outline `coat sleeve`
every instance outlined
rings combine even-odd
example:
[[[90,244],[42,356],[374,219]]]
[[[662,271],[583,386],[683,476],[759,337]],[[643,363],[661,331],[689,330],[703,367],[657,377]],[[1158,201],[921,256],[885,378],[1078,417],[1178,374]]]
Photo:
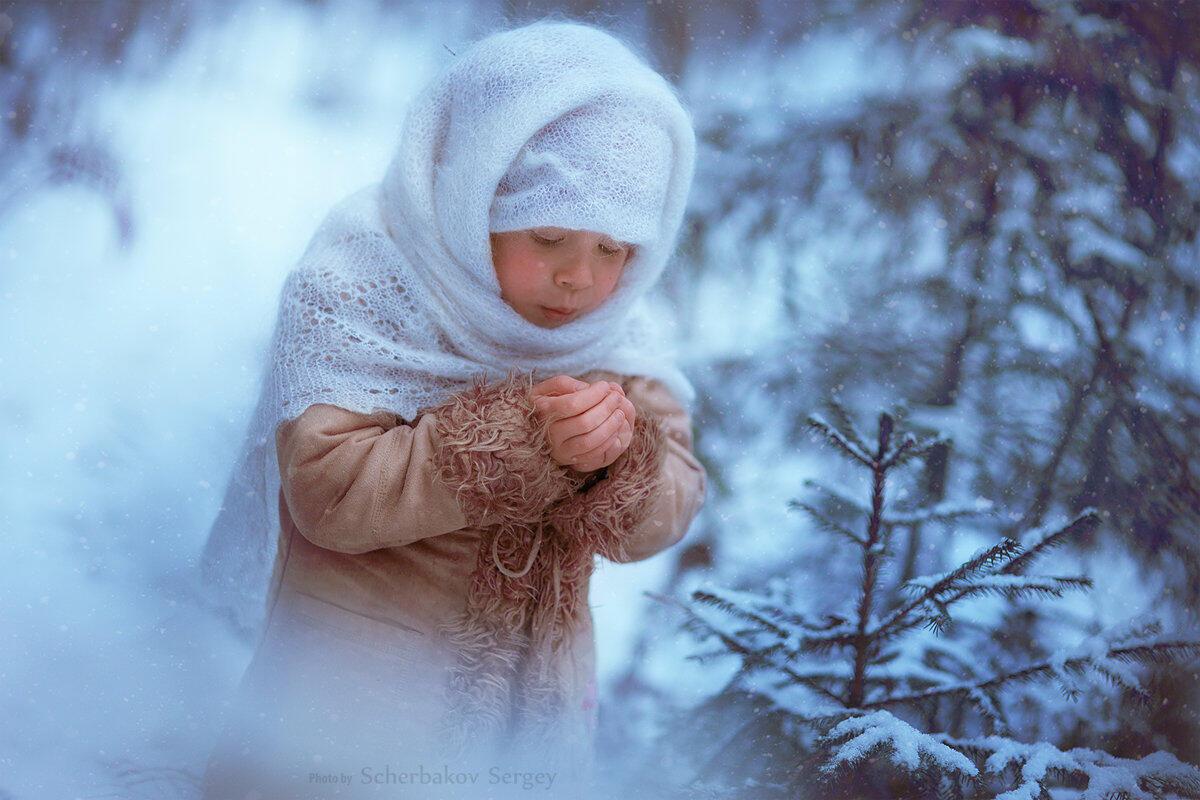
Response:
[[[583,490],[551,510],[551,521],[574,536],[591,538],[599,554],[619,564],[649,558],[682,540],[707,496],[707,472],[694,454],[690,416],[660,380],[635,375],[620,381],[637,412],[633,439],[624,454],[585,483]]]
[[[450,532],[466,526],[466,519],[452,492],[437,481],[432,467],[436,441],[436,419],[426,413],[407,425],[389,411],[366,415],[330,404],[311,404],[300,416],[278,426],[276,440],[282,487],[287,508],[299,532],[319,547],[346,553],[359,553],[407,544],[423,538]]]
[[[312,404],[299,416],[280,425],[275,436],[284,499],[299,532],[315,544],[328,549],[353,554],[402,545],[467,527],[491,525],[504,515],[537,517],[552,500],[574,489],[580,483],[550,459],[544,427],[538,425],[527,399],[528,378],[510,374],[509,379],[475,387],[417,415],[410,424],[386,410],[367,415],[329,404]]]

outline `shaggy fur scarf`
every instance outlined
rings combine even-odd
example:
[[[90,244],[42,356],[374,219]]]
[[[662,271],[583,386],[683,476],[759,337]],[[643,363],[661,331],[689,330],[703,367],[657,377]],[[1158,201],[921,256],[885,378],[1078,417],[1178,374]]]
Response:
[[[651,410],[638,406],[631,445],[610,466],[585,476],[552,460],[546,432],[529,401],[530,376],[511,372],[504,382],[479,384],[434,409],[440,439],[436,459],[439,478],[453,488],[468,520],[484,530],[464,615],[447,624],[442,632],[460,655],[449,686],[449,713],[441,733],[454,755],[462,752],[469,740],[503,731],[511,738],[510,745],[541,754],[569,753],[586,744],[568,702],[562,674],[575,625],[586,611],[586,592],[596,553],[614,560],[626,560],[625,539],[646,513],[647,505],[659,491],[666,448],[663,424]]]

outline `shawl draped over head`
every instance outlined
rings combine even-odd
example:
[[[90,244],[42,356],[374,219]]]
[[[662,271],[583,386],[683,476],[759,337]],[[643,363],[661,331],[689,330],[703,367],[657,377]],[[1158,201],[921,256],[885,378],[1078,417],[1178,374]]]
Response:
[[[202,574],[213,601],[252,639],[261,628],[277,530],[280,477],[274,451],[276,427],[318,402],[365,413],[386,409],[408,420],[485,379],[523,371],[535,382],[560,374],[579,375],[595,368],[659,378],[687,408],[695,392],[663,346],[671,331],[651,310],[646,298],[674,249],[694,171],[695,137],[691,119],[670,84],[616,38],[592,26],[563,22],[540,22],[488,35],[454,58],[414,100],[404,120],[399,146],[382,181],[356,191],[333,207],[284,281],[261,390],[235,466],[202,554]],[[539,225],[599,231],[636,246],[613,291],[599,307],[553,329],[534,325],[503,301],[491,257],[489,230]],[[497,598],[472,597],[472,609],[497,611]],[[501,614],[538,621],[548,617],[544,609],[516,615],[510,607]],[[526,563],[519,543],[504,555],[509,565]],[[476,584],[497,587],[504,583],[489,576]]]

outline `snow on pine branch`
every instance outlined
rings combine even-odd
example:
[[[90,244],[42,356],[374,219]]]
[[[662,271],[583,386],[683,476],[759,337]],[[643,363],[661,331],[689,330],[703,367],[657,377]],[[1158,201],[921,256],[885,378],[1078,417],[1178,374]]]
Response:
[[[869,514],[871,509],[856,499],[841,493],[836,490],[810,478],[805,478],[802,483],[807,488],[813,489],[823,495],[839,507],[852,510],[860,514]]]
[[[693,604],[685,607],[695,623],[699,623],[704,630],[695,632],[717,634],[749,651],[758,651],[765,647],[780,646],[790,661],[805,653],[824,652],[840,644],[846,644],[855,633],[853,625],[843,616],[827,614],[820,620],[810,618],[782,605],[774,598],[732,589],[711,587],[692,591]]]
[[[1172,661],[1191,650],[1192,654],[1200,653],[1200,647],[1192,643],[1176,643],[1134,640],[1157,636],[1162,630],[1162,621],[1143,615],[1127,622],[1121,627],[1089,636],[1075,644],[1062,647],[1051,653],[1046,662],[1067,695],[1074,698],[1082,689],[1072,677],[1078,671],[1071,665],[1084,663],[1114,686],[1127,690],[1143,702],[1149,702],[1150,694],[1142,685],[1131,665],[1136,662],[1165,662]]]
[[[980,679],[986,676],[978,672],[982,665],[978,643],[937,636],[926,631],[913,631],[907,636],[894,638],[881,648],[880,654],[870,660],[865,678],[868,685],[878,684],[887,694],[869,694],[866,699],[870,701],[899,692],[909,693],[948,684]]]
[[[1138,759],[1121,758],[1090,748],[1075,748],[1063,751],[1046,742],[1026,743],[998,735],[970,738],[954,738],[942,733],[930,736],[948,747],[971,754],[983,761],[985,774],[1002,776],[1009,767],[1016,771],[1018,783],[1011,789],[996,796],[995,800],[1039,800],[1044,797],[1049,781],[1086,780],[1087,785],[1077,797],[1092,798],[1126,797],[1149,800],[1166,796],[1200,797],[1200,770],[1165,751],[1157,751]]]
[[[966,504],[955,501],[943,501],[932,506],[907,510],[884,511],[882,522],[887,525],[907,526],[934,521],[947,522],[962,517],[986,514],[994,512],[996,507],[988,498],[977,497],[972,503]]]
[[[942,446],[947,447],[953,442],[948,435],[940,432],[921,440],[917,439],[913,434],[906,432],[901,438],[901,443],[889,457],[885,458],[882,466],[887,469],[899,466],[915,459],[924,457],[936,447]]]
[[[1081,576],[1032,576],[995,574],[971,578],[952,584],[949,588],[956,592],[955,600],[986,594],[1000,595],[1010,599],[1028,596],[1061,597],[1064,591],[1071,589],[1086,589],[1092,586],[1091,579]],[[919,588],[923,586],[921,577],[910,581],[909,585]]]
[[[873,634],[891,636],[922,623],[939,632],[944,630],[950,620],[949,607],[960,600],[982,594],[999,594],[1012,599],[1027,596],[1061,596],[1065,590],[1091,588],[1091,579],[1080,576],[1025,576],[1021,574],[1039,555],[1066,542],[1070,536],[1083,535],[1099,524],[1099,513],[1089,506],[1064,525],[1047,526],[1027,534],[1020,543],[1007,538],[996,544],[982,548],[960,566],[947,572],[928,574],[911,579],[904,584],[906,590],[919,593],[911,600],[891,613]]]
[[[1044,48],[1039,48],[1038,44],[1023,38],[1006,36],[992,29],[976,25],[955,30],[947,35],[947,41],[963,61],[980,61],[994,64],[1004,62],[1023,63],[1037,60],[1044,55]]]
[[[851,458],[869,467],[874,465],[874,459],[859,442],[854,441],[837,428],[832,425],[819,413],[813,413],[807,416],[807,422],[810,428],[823,435],[825,439]]]
[[[1001,542],[978,549],[971,557],[954,569],[940,573],[930,573],[909,579],[904,586],[923,590],[922,597],[951,590],[966,581],[989,574],[1013,556],[1021,552],[1019,543],[1010,539],[1005,539]]]
[[[866,442],[868,437],[862,432],[844,406],[835,399],[830,399],[827,404],[835,420],[837,430],[861,451],[865,453],[869,451],[869,447]]]
[[[892,468],[926,455],[933,447],[950,444],[950,438],[941,432],[922,440],[905,430],[896,437],[897,441],[892,441],[890,436],[896,419],[889,413],[880,414],[880,448],[883,452],[877,457],[869,453],[861,434],[833,425],[819,413],[810,413],[806,419],[809,429],[818,433],[837,450],[874,471],[886,472]]]
[[[816,414],[807,421],[840,451],[866,466],[875,477],[868,505],[808,479],[828,503],[791,502],[852,544],[863,561],[863,581],[856,597],[847,597],[841,614],[807,615],[782,583],[768,582],[766,594],[708,586],[692,591],[690,604],[660,596],[685,611],[684,628],[741,660],[740,669],[723,691],[745,692],[767,701],[789,723],[779,732],[789,740],[797,734],[790,722],[818,732],[820,782],[845,778],[840,768],[863,762],[873,751],[884,750],[892,762],[921,781],[950,779],[978,784],[986,751],[978,743],[1006,744],[1013,756],[992,763],[1022,763],[1021,784],[1001,797],[1011,800],[1046,797],[1045,779],[1066,780],[1071,769],[1085,774],[1090,782],[1086,797],[1106,798],[1105,786],[1138,798],[1153,784],[1187,787],[1195,769],[1163,753],[1132,762],[1081,749],[1064,754],[1049,745],[1024,745],[1002,737],[1012,734],[1000,696],[1003,689],[1024,682],[1056,680],[1071,699],[1082,691],[1080,678],[1098,677],[1142,700],[1148,695],[1131,663],[1174,662],[1200,657],[1200,642],[1147,640],[1161,629],[1155,623],[1132,625],[1055,650],[1040,662],[1015,667],[1009,658],[992,657],[967,620],[960,642],[940,635],[948,630],[950,605],[966,598],[988,594],[1010,599],[1060,597],[1068,590],[1092,588],[1092,580],[1083,576],[1028,575],[1027,570],[1040,555],[1098,527],[1099,512],[1090,506],[1065,523],[1046,525],[982,548],[952,570],[909,579],[902,586],[913,595],[881,614],[874,601],[879,563],[890,555],[886,546],[890,528],[992,511],[986,499],[963,505],[946,502],[927,508],[883,510],[888,470],[903,458],[918,456],[943,439],[935,438],[920,445],[912,434],[894,430],[896,419],[880,413],[876,453],[835,407],[840,430]],[[973,709],[986,736],[958,748],[941,734],[927,734],[895,715],[902,707],[919,712],[930,729],[948,706],[962,720]],[[844,515],[867,517],[867,527],[859,534],[840,521]],[[923,623],[939,636],[915,629]]]
[[[949,620],[948,605],[956,598],[943,596],[953,592],[959,583],[975,576],[987,574],[995,569],[996,565],[1020,552],[1020,544],[1007,538],[998,543],[981,549],[965,562],[953,570],[942,573],[931,574],[911,579],[903,585],[908,590],[922,590],[920,594],[890,613],[887,618],[870,632],[872,636],[884,638],[898,634],[925,621],[940,631]]]
[[[824,772],[832,772],[841,766],[852,766],[866,757],[874,750],[881,747],[889,749],[892,762],[902,768],[917,770],[924,758],[946,772],[956,772],[971,776],[978,776],[978,768],[967,756],[931,735],[922,732],[884,710],[844,718],[821,738],[831,743],[846,737],[851,737],[819,768]]]
[[[1082,509],[1067,525],[1057,526],[1049,524],[1028,531],[1021,538],[1022,553],[999,571],[1019,575],[1037,558],[1051,549],[1064,545],[1073,538],[1088,536],[1100,525],[1100,514],[1095,507],[1089,506]]]
[[[965,504],[953,501],[944,501],[928,507],[888,510],[881,513],[880,520],[884,526],[909,526],[932,522],[951,522],[960,518],[995,513],[996,506],[987,498],[976,498],[973,502]],[[789,510],[805,510],[823,528],[861,546],[866,544],[866,534],[856,533],[827,515],[820,509],[808,502],[792,498],[788,503]],[[803,480],[805,486],[816,490],[842,507],[851,509],[864,517],[870,514],[870,509],[856,500],[827,487],[812,479]]]
[[[715,638],[728,652],[742,659],[741,675],[746,676],[761,670],[773,671],[786,681],[805,686],[831,701],[840,702],[840,698],[829,684],[839,676],[830,674],[828,663],[803,661],[801,654],[805,648],[806,634],[796,625],[797,619],[775,622],[751,607],[755,602],[762,603],[762,598],[746,593],[725,589],[717,591],[695,590],[692,595],[693,604],[686,604],[664,595],[648,592],[652,598],[677,606],[686,614],[683,628],[700,639]],[[705,653],[703,658],[714,659],[715,653]],[[749,627],[739,624],[738,620],[751,623]],[[830,625],[840,626],[840,621]]]

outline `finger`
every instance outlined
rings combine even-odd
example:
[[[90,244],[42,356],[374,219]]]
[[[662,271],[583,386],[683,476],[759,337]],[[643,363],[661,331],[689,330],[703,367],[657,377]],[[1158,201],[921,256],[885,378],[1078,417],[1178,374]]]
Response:
[[[627,420],[632,424],[637,417],[636,408],[632,401],[627,398],[629,397],[624,397],[621,406],[625,413]]]
[[[583,413],[564,420],[562,427],[568,432],[564,439],[568,445],[573,437],[586,435],[596,430],[606,423],[616,411],[620,410],[622,397],[617,392],[612,392],[599,403]]]
[[[553,421],[573,416],[578,412],[572,411],[580,402],[574,398],[589,386],[585,383],[582,389],[569,389],[561,391],[569,385],[561,381],[556,387],[552,387],[551,391],[556,393],[531,394],[531,402],[535,409],[548,420]],[[567,376],[557,376],[571,379]]]
[[[535,401],[535,406],[544,416],[549,418],[548,434],[552,445],[558,446],[566,443],[572,437],[588,433],[602,423],[616,406],[623,408],[627,419],[631,421],[636,418],[636,410],[632,403],[619,391],[619,385],[611,382],[607,382],[610,387],[615,387],[618,391],[613,391],[600,403],[593,406],[584,414],[568,417],[561,412],[562,400],[545,398]]]
[[[623,411],[616,407],[605,421],[592,430],[584,434],[569,438],[566,443],[566,450],[578,457],[584,457],[590,453],[598,455],[602,454],[604,450],[598,449],[614,435],[618,434],[626,423]]]
[[[589,385],[572,393],[555,398],[543,398],[542,402],[547,403],[547,408],[552,411],[557,419],[564,419],[576,416],[588,410],[606,398],[609,393],[609,382],[600,381]]]
[[[589,441],[582,437],[575,437],[575,445],[563,446],[563,451],[568,454],[567,462],[583,470],[583,464],[591,463],[594,469],[597,465],[597,459],[602,456],[605,448],[611,439],[619,434],[619,427],[615,429],[607,428],[593,432],[597,437]]]
[[[627,448],[630,436],[623,432],[618,432],[602,445],[594,450],[584,458],[591,470],[611,465]]]
[[[546,396],[557,396],[569,393],[585,387],[587,384],[568,375],[558,375],[540,382],[532,388],[530,394],[535,397]]]
[[[540,382],[533,386],[530,393],[535,396],[555,396],[564,394],[575,390],[581,388],[575,380],[569,376],[565,375],[558,375]]]
[[[631,430],[627,430],[617,435],[617,441],[610,451],[606,455],[603,466],[611,465],[618,458],[629,448],[633,435]]]
[[[571,462],[570,466],[579,471],[590,472],[608,464],[607,459],[611,450],[613,449],[615,437],[611,437],[610,440],[604,443],[585,456],[579,457],[577,461]]]
[[[601,466],[609,466],[624,452],[628,445],[628,440],[624,434],[619,434],[615,439],[606,452],[603,460]]]
[[[566,419],[574,416],[590,408],[604,398],[603,385],[599,383],[595,384],[588,384],[580,382],[581,388],[575,389],[559,395],[544,395],[534,399],[534,406],[548,416],[552,420]]]

